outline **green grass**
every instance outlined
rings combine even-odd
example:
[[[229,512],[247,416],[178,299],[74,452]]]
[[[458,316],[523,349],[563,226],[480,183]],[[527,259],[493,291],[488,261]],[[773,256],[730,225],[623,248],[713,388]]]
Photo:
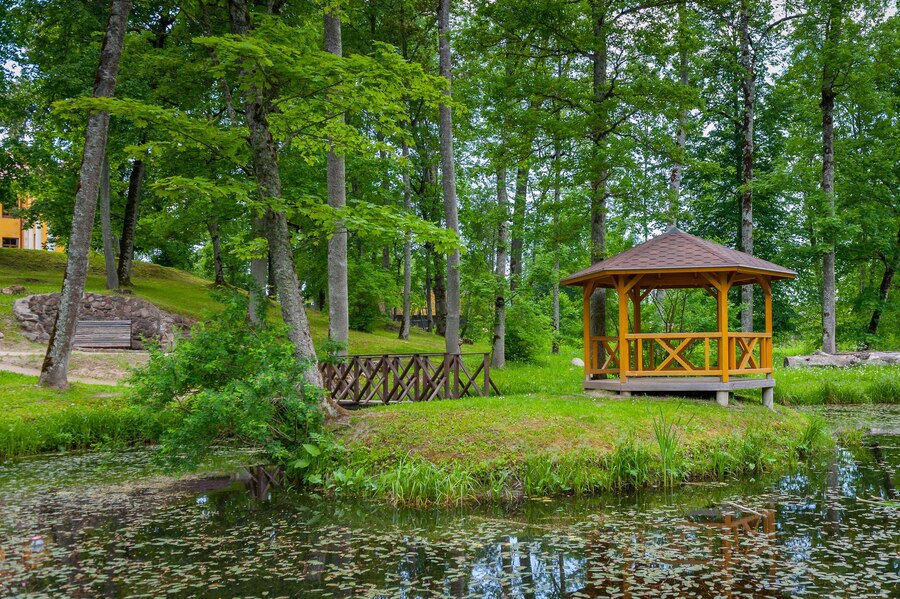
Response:
[[[127,405],[124,398],[124,389],[110,386],[98,386],[75,383],[66,391],[50,390],[37,386],[37,378],[0,371],[0,458],[22,456],[41,452],[91,448],[100,445],[114,445],[153,441],[158,438],[163,425],[150,415]]]
[[[134,294],[151,302],[164,310],[196,319],[205,318],[221,310],[223,306],[210,296],[211,282],[179,270],[135,261],[132,278]],[[62,253],[0,249],[0,288],[15,284],[25,286],[29,294],[56,292],[60,290],[66,259]],[[398,330],[388,324],[373,333],[350,331],[350,352],[360,354],[383,353],[444,352],[444,338],[413,327],[409,341],[401,341],[397,338]],[[22,341],[11,312],[12,304],[18,297],[0,295],[0,328],[10,341]],[[102,256],[91,256],[86,291],[105,293],[105,272]],[[326,339],[328,334],[327,315],[308,308],[311,332],[316,343]],[[466,351],[489,351],[485,343],[467,347]],[[280,318],[278,305],[273,303],[270,308],[271,318]]]
[[[400,503],[452,503],[476,499],[611,491],[697,479],[721,478],[770,469],[777,464],[793,464],[825,437],[819,429],[809,432],[809,418],[786,408],[775,414],[755,402],[740,402],[727,409],[710,402],[669,399],[600,400],[587,397],[546,396],[538,394],[389,406],[355,414],[333,431],[341,448],[331,464],[322,470],[325,484],[337,489],[385,498]],[[667,440],[661,446],[655,432],[656,424]],[[709,457],[717,452],[718,463]]]
[[[900,366],[861,366],[849,368],[798,368],[794,369],[780,368],[776,370],[775,376],[777,383],[775,390],[775,402],[793,405],[842,404],[900,403]]]

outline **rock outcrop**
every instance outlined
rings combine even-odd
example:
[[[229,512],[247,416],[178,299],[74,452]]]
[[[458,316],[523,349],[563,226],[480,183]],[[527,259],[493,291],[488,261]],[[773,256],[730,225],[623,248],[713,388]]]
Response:
[[[174,339],[175,331],[187,333],[193,321],[183,316],[171,314],[160,309],[146,300],[131,296],[116,296],[93,293],[84,293],[79,311],[79,319],[88,320],[132,320],[132,349],[143,349],[145,340],[157,341],[164,346],[170,346]],[[58,311],[59,293],[29,295],[16,301],[13,305],[13,313],[22,330],[22,334],[31,341],[47,343]]]

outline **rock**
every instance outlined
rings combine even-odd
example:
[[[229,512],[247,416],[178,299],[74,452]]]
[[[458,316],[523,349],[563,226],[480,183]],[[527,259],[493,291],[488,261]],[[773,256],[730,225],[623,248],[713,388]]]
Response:
[[[23,295],[28,292],[25,287],[20,285],[13,285],[0,289],[0,294],[7,295]]]
[[[579,358],[573,358],[570,362],[571,366],[576,367],[583,368],[585,364],[583,360]]]
[[[90,293],[84,293],[79,308],[79,319],[110,320],[132,320],[132,347],[137,348],[145,347],[140,339],[144,338],[158,342],[165,347],[170,346],[174,338],[174,331],[187,332],[194,321],[184,317],[164,312],[151,303],[136,297]],[[59,293],[34,295],[16,300],[13,305],[13,315],[21,328],[23,336],[30,340],[45,343],[49,341],[48,331],[52,330],[58,310]]]
[[[789,368],[806,367],[850,367],[860,365],[889,365],[900,364],[900,352],[859,352],[827,354],[819,350],[810,355],[792,356],[784,358],[784,366]]]
[[[4,335],[1,331],[0,333],[0,339],[1,341],[4,337]]]

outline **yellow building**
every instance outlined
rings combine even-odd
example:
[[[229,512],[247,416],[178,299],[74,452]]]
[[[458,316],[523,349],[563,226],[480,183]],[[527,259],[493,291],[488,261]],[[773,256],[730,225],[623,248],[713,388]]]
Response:
[[[48,238],[48,229],[46,223],[36,222],[28,228],[23,219],[14,216],[16,210],[19,206],[10,202],[0,205],[0,241],[2,241],[2,248],[21,249],[54,249]],[[22,208],[28,207],[28,200],[24,200],[20,203]]]

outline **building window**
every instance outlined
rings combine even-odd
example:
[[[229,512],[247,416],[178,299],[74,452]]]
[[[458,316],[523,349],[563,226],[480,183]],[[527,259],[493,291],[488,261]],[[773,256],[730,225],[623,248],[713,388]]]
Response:
[[[14,218],[12,212],[17,206],[13,203],[9,204],[5,202],[2,206],[2,217],[7,218]]]
[[[2,237],[2,248],[19,248],[19,238]]]

